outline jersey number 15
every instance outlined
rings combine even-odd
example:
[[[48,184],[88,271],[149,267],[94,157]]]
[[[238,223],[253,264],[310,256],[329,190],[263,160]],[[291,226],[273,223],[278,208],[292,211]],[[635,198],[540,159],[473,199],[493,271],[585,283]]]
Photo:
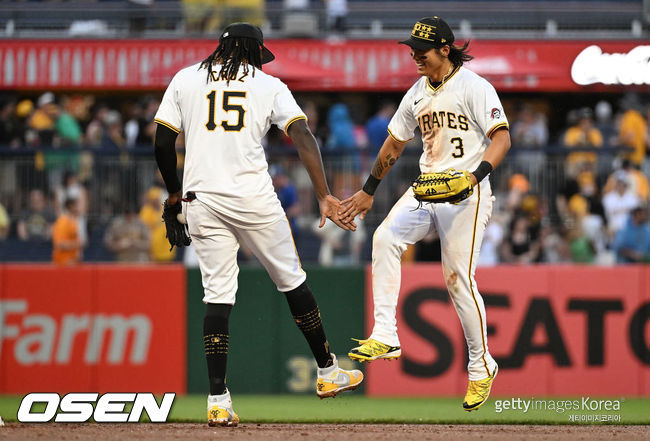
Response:
[[[233,98],[246,98],[246,91],[223,91],[222,98],[222,108],[227,112],[237,112],[237,122],[234,124],[230,124],[227,120],[223,120],[219,123],[225,131],[232,131],[239,132],[244,126],[244,116],[246,111],[241,104],[233,104],[229,101]],[[215,121],[216,92],[214,89],[213,91],[205,97],[209,100],[209,114],[207,123],[205,125],[208,130],[212,131],[216,129],[217,125]]]

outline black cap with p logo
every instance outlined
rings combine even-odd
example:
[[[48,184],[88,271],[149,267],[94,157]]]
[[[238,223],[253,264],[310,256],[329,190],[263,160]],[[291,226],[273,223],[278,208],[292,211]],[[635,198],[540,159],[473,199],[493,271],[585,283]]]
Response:
[[[413,27],[410,38],[398,43],[407,45],[414,49],[419,50],[427,51],[433,48],[440,48],[445,45],[452,45],[455,39],[453,32],[447,23],[441,18],[436,16],[432,17],[426,17],[419,20]]]

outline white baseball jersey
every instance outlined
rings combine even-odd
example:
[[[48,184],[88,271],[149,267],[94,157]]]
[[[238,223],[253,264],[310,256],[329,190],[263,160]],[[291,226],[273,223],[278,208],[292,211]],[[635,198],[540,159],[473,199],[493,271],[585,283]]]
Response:
[[[480,163],[490,141],[489,137],[499,128],[508,127],[508,123],[500,101],[494,88],[489,82],[473,72],[463,67],[455,67],[443,83],[436,88],[425,75],[417,81],[404,96],[397,111],[390,122],[388,129],[391,136],[398,141],[407,141],[414,137],[415,128],[419,126],[422,133],[423,151],[420,160],[420,168],[423,173],[442,171],[450,168],[473,171]]]
[[[207,82],[207,69],[199,69],[199,63],[179,71],[168,86],[154,121],[177,132],[184,131],[186,150],[183,181],[183,193],[193,191],[202,202],[206,203],[221,217],[240,228],[249,229],[258,229],[285,216],[273,187],[261,141],[273,123],[285,131],[292,122],[306,117],[285,84],[280,80],[257,69],[250,68],[246,75],[241,67],[236,79],[229,82],[217,78],[221,65],[213,65],[212,81]]]
[[[370,338],[392,346],[400,346],[397,330],[396,312],[401,274],[401,255],[408,246],[421,240],[434,229],[440,235],[443,273],[451,299],[459,316],[465,336],[469,354],[468,371],[470,380],[480,380],[496,373],[496,363],[488,350],[485,308],[474,278],[477,258],[484,231],[492,212],[493,199],[488,179],[483,179],[474,189],[472,196],[458,204],[421,204],[414,198],[412,187],[405,192],[376,231],[373,240],[373,290],[375,323]],[[434,172],[452,168],[472,171],[479,165],[490,142],[490,135],[500,128],[509,126],[495,90],[485,79],[462,67],[456,67],[442,84],[437,86],[430,83],[427,77],[420,78],[405,95],[389,126],[389,134],[399,141],[411,140],[418,125],[422,133],[423,151],[420,160],[421,172]]]

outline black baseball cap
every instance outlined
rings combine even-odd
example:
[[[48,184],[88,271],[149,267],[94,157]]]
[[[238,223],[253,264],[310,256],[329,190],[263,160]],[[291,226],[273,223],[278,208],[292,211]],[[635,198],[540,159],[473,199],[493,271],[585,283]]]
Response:
[[[407,45],[414,49],[419,50],[427,51],[433,48],[440,48],[445,45],[452,45],[455,39],[453,32],[447,23],[441,18],[436,16],[432,17],[426,17],[419,20],[413,27],[410,38],[398,43]]]
[[[260,28],[249,23],[241,22],[229,24],[225,29],[219,39],[220,42],[228,38],[250,38],[256,40],[262,47],[262,64],[265,64],[274,60],[276,58],[271,51],[263,45],[263,34]]]

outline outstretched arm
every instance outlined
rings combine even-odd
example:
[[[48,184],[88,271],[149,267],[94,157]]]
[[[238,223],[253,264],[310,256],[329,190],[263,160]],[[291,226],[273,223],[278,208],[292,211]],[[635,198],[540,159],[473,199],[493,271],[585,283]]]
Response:
[[[378,154],[371,172],[366,183],[362,189],[346,200],[342,201],[342,209],[339,213],[343,222],[351,222],[358,214],[362,220],[372,206],[374,199],[373,195],[379,183],[386,175],[401,155],[406,145],[406,142],[400,142],[390,136],[387,137]]]
[[[327,217],[341,228],[347,230],[356,230],[356,225],[352,222],[344,222],[340,221],[338,212],[340,204],[339,200],[331,195],[326,179],[320,152],[317,142],[307,124],[304,119],[293,122],[287,129],[287,133],[292,140],[297,149],[299,156],[305,167],[311,179],[320,206],[321,220],[319,227],[324,226]]]

